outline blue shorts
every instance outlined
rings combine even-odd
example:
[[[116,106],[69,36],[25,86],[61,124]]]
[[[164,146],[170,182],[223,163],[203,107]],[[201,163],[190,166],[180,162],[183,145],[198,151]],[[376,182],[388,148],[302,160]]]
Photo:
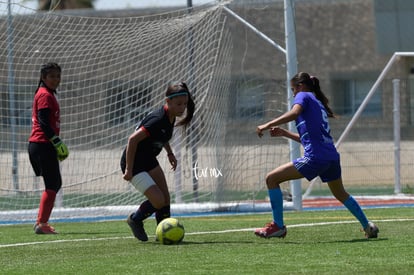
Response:
[[[306,179],[310,181],[316,177],[319,176],[323,182],[328,182],[339,179],[341,176],[341,171],[340,160],[314,160],[307,157],[302,157],[292,161],[295,167]]]

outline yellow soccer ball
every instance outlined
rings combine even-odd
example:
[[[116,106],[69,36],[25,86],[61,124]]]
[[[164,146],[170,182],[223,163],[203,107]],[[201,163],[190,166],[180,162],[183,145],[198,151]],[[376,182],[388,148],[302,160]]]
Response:
[[[185,232],[183,225],[176,219],[174,218],[166,218],[159,223],[156,229],[156,234],[157,240],[163,244],[167,245],[178,244],[183,240]]]

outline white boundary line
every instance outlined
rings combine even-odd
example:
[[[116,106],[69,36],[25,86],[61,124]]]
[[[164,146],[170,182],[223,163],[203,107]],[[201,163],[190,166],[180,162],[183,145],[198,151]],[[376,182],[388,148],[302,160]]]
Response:
[[[330,225],[343,224],[347,224],[358,223],[358,221],[340,221],[336,222],[323,222],[315,223],[299,224],[289,225],[286,227],[290,228],[309,227],[317,226]],[[219,234],[226,233],[239,232],[252,231],[252,232],[257,228],[247,228],[243,229],[233,229],[217,231],[194,232],[184,233],[187,235],[193,235],[212,234]],[[371,221],[378,222],[397,222],[414,221],[414,217],[413,219],[397,219],[377,220],[373,220]],[[0,247],[1,249],[1,244]]]
[[[98,241],[117,240],[124,239],[132,239],[132,236],[125,236],[123,237],[94,238],[72,239],[60,240],[44,241],[28,242],[24,243],[6,244],[0,245],[0,249],[4,248],[35,245],[44,244],[64,243],[71,242],[75,242]],[[214,231],[189,232],[185,235],[194,235],[215,234],[219,234],[239,232],[249,232],[249,231],[253,232],[256,228],[245,228],[243,229],[233,229]],[[329,225],[348,224],[356,223],[359,221],[338,221],[336,222],[323,222],[315,223],[299,224],[289,225],[288,228],[308,227]],[[372,220],[375,222],[397,222],[414,221],[414,218],[408,218],[404,219],[396,219],[376,220]]]

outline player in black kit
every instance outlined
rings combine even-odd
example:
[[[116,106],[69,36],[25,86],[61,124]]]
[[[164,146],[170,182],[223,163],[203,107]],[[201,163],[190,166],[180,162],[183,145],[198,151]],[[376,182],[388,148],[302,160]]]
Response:
[[[139,191],[144,194],[147,198],[139,207],[137,211],[128,216],[127,222],[136,238],[142,241],[147,241],[148,237],[143,226],[143,220],[155,213],[157,224],[166,218],[170,217],[170,197],[164,173],[159,164],[156,158],[164,148],[167,152],[168,158],[173,170],[177,167],[177,162],[169,143],[173,133],[176,117],[183,115],[186,110],[186,116],[175,125],[180,126],[187,126],[192,120],[195,108],[195,105],[188,88],[184,82],[169,85],[166,92],[166,103],[160,108],[152,112],[142,120],[142,121],[136,128],[135,132],[129,137],[127,146],[123,152],[121,159],[121,167],[123,174],[123,179],[128,181]]]

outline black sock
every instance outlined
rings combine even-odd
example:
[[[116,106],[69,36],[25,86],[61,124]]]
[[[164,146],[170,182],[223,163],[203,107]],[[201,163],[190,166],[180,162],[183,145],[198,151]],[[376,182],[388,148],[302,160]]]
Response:
[[[159,224],[163,219],[168,218],[171,216],[170,209],[170,205],[168,205],[156,211],[156,215],[155,213],[157,224]]]
[[[140,206],[137,211],[133,214],[131,218],[136,221],[141,221],[147,218],[153,214],[153,213],[158,210],[155,208],[154,207],[149,200],[145,200]]]

